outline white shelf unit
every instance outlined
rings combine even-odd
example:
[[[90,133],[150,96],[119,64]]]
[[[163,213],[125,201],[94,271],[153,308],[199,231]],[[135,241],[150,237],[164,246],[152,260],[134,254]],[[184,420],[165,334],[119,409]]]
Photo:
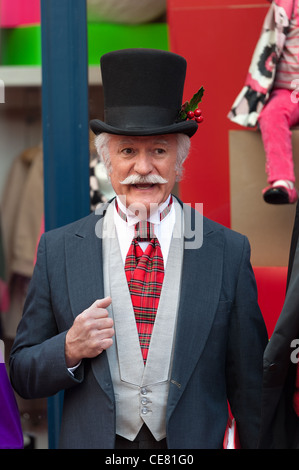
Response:
[[[5,87],[22,87],[37,86],[41,86],[42,82],[42,71],[40,66],[0,66],[0,78],[4,83]],[[89,81],[89,85],[101,85],[101,76],[100,67],[94,66],[89,66],[88,71]]]

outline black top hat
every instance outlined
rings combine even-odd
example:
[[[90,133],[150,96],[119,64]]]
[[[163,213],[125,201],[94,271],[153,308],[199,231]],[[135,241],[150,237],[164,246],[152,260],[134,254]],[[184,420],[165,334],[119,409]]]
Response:
[[[102,80],[104,93],[104,122],[99,120],[92,120],[90,124],[92,131],[96,134],[103,132],[121,135],[129,135],[142,136],[178,133],[185,133],[191,137],[196,131],[198,127],[197,123],[192,120],[179,121],[178,117],[182,105],[183,91],[187,65],[185,58],[165,50],[141,49],[127,49],[111,52],[102,56],[101,61]]]

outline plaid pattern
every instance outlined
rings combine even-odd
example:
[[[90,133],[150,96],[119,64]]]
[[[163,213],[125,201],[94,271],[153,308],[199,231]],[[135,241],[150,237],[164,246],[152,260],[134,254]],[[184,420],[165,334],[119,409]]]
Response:
[[[154,225],[146,221],[141,221],[135,225],[135,235],[133,239],[126,258],[125,267],[125,272],[132,301],[144,364],[146,363],[150,341],[160,297],[164,276],[164,265],[162,253],[159,242],[154,233]],[[170,211],[172,202],[171,196],[169,204],[159,216],[162,221]],[[137,241],[146,241],[150,242],[144,253]],[[125,216],[116,203],[116,208],[121,217]]]
[[[155,236],[154,229],[154,224],[151,223],[146,221],[141,221],[135,225],[135,234],[134,236],[137,241],[148,241],[152,240]]]
[[[136,238],[134,237],[126,258],[125,271],[135,316],[138,334],[144,362],[146,363],[150,341],[163,282],[164,276],[164,263],[160,245],[157,237],[153,237],[144,253],[138,243]]]

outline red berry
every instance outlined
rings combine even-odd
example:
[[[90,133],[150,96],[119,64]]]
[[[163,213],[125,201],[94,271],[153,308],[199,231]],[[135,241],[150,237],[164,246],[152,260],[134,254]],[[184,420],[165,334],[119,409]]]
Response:
[[[200,109],[197,108],[194,112],[194,116],[196,117],[200,117],[202,113]]]
[[[203,117],[201,116],[199,116],[195,118],[196,122],[199,123],[203,122]]]
[[[194,117],[194,112],[193,111],[189,111],[187,114],[187,116],[189,119],[193,119]]]

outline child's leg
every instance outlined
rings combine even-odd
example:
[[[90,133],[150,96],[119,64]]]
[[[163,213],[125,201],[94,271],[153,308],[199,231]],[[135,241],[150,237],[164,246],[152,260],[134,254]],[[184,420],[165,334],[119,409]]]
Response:
[[[291,133],[290,128],[299,123],[299,103],[292,103],[291,96],[292,90],[278,89],[272,92],[269,102],[266,104],[259,117],[259,124],[262,136],[266,157],[266,170],[268,182],[272,183],[278,180],[287,180],[295,183]]]

